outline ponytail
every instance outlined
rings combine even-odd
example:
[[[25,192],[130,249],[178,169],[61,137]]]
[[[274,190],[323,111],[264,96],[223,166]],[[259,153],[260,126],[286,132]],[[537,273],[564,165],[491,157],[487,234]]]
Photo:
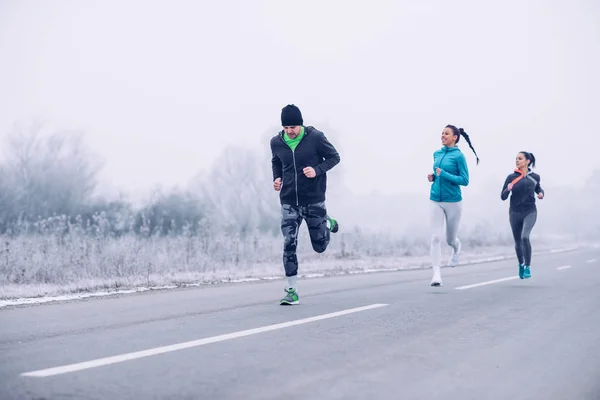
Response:
[[[458,130],[455,126],[451,125],[447,125],[446,127],[452,129],[453,132],[456,137],[457,135],[456,143],[458,143],[461,135],[464,136],[464,137],[468,144],[471,149],[475,155],[477,160],[477,166],[479,163],[479,158],[473,146],[472,145],[469,135],[465,132],[463,128],[458,128]],[[532,165],[534,162],[533,160]]]
[[[459,128],[459,133],[464,137],[468,144],[471,149],[475,155],[477,160],[477,166],[479,163],[479,158],[472,144],[468,134],[462,129],[464,128]]]

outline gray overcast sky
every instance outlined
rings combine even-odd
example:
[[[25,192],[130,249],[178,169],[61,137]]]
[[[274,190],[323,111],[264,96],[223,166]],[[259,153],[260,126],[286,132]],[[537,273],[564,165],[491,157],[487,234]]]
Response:
[[[595,131],[600,89],[600,6],[593,0],[535,1],[513,0],[502,2],[464,1],[247,1],[123,1],[109,0],[1,1],[0,6],[0,135],[5,136],[16,122],[41,117],[57,128],[84,129],[89,144],[107,160],[103,177],[134,191],[145,191],[154,184],[184,184],[201,170],[207,170],[226,145],[268,146],[268,137],[279,129],[281,107],[293,102],[302,109],[306,124],[329,128],[342,154],[344,181],[354,192],[427,192],[433,151],[440,147],[440,133],[447,122],[462,126],[469,132],[482,161],[478,168],[466,143],[460,143],[471,167],[473,186],[493,178],[500,185],[513,168],[515,152],[526,149],[537,154],[539,171],[546,185],[583,182],[599,164]]]

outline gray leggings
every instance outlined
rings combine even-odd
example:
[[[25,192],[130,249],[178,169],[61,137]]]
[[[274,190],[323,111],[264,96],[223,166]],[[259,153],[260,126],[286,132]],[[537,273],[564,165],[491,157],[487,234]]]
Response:
[[[457,235],[462,215],[462,202],[439,202],[431,201],[431,228],[432,232],[430,249],[433,266],[441,266],[441,238],[444,233],[444,219],[446,223],[446,231],[445,229],[446,242],[456,251],[458,250],[459,242]]]
[[[530,234],[534,225],[535,225],[537,218],[537,210],[528,210],[530,211],[518,212],[509,212],[509,219],[515,244],[515,249],[519,264],[530,266],[532,254],[532,249],[530,241]]]

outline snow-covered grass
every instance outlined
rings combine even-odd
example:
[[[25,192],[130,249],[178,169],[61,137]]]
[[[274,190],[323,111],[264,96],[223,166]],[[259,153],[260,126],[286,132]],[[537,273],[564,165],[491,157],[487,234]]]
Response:
[[[9,300],[70,294],[114,293],[141,288],[164,288],[192,285],[264,279],[275,279],[283,277],[281,236],[257,233],[244,236],[226,233],[153,237],[146,237],[132,233],[117,237],[110,235],[88,234],[74,228],[68,232],[0,237],[0,300],[5,300],[0,305],[13,304]],[[301,229],[298,249],[301,276],[308,277],[426,267],[429,260],[429,239],[425,236],[351,230],[333,235],[328,251],[320,255],[312,251],[307,232]],[[514,256],[510,237],[487,235],[487,242],[482,241],[476,230],[466,231],[463,241],[463,262]],[[546,251],[567,246],[564,238],[534,238],[535,251]],[[449,256],[449,248],[445,247],[445,256]]]

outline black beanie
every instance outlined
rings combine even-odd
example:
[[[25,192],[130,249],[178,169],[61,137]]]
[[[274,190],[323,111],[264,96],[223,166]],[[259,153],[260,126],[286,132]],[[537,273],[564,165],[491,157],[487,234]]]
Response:
[[[281,120],[282,126],[303,126],[303,120],[301,112],[297,106],[292,104],[288,105],[282,109]]]

